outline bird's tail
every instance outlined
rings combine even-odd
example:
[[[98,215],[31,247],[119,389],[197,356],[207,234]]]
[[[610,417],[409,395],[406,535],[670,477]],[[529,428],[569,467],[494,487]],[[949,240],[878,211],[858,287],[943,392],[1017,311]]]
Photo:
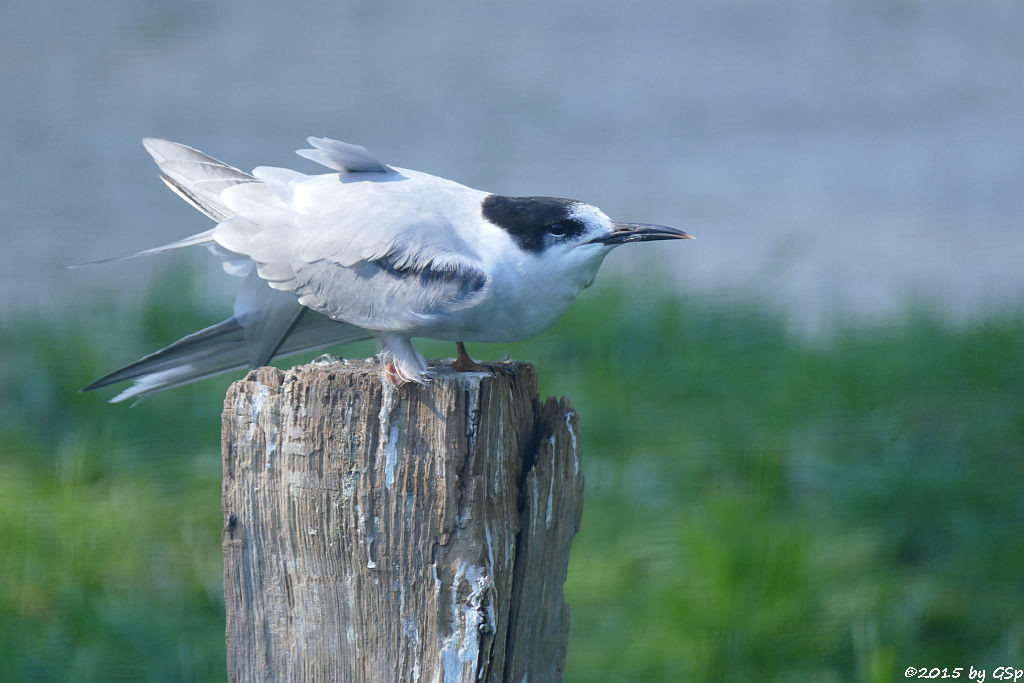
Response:
[[[143,145],[160,168],[161,178],[169,188],[194,207],[219,224],[235,214],[221,199],[222,193],[230,187],[245,183],[260,183],[257,178],[186,145],[158,138],[143,138]]]
[[[158,166],[161,172],[161,178],[172,191],[215,222],[221,223],[231,218],[235,214],[225,203],[221,196],[224,191],[233,186],[246,183],[262,183],[256,177],[237,169],[186,145],[157,138],[144,138],[143,144]],[[214,246],[213,228],[177,241],[128,255],[113,257],[76,265],[70,267],[77,268],[166,252],[186,247],[204,244]]]
[[[266,358],[253,358],[252,327],[243,326],[235,316],[185,337],[164,348],[113,372],[83,388],[83,392],[128,380],[135,380],[132,385],[112,398],[111,402],[139,399],[156,392],[186,384],[219,374],[251,366],[256,368],[273,358],[367,338],[372,336],[363,329],[333,320],[301,306],[276,346],[265,351]]]
[[[366,330],[331,319],[302,306],[293,294],[273,289],[259,277],[253,261],[215,245],[212,229],[184,239],[132,255],[153,254],[205,243],[226,259],[225,271],[247,278],[234,304],[234,314],[231,318],[185,337],[84,387],[84,392],[131,379],[134,383],[110,400],[115,402],[144,397],[153,393],[233,370],[263,366],[273,358],[371,337]],[[197,209],[219,224],[231,220],[235,213],[224,199],[225,190],[242,184],[256,184],[265,189],[268,199],[273,200],[273,189],[261,179],[232,167],[186,145],[154,138],[145,138],[144,146],[159,166],[162,178],[169,188]],[[297,173],[265,168],[263,174],[280,192]],[[359,148],[347,152],[358,157]]]

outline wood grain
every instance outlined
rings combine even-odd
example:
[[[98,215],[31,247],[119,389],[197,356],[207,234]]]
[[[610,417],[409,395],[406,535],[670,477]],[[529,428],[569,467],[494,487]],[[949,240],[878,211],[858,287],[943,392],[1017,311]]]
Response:
[[[230,386],[225,403],[222,432],[225,584],[228,666],[230,680],[373,681],[560,681],[565,664],[569,617],[563,594],[570,544],[581,519],[583,484],[576,415],[566,399],[540,402],[533,367],[511,362],[492,365],[486,373],[455,373],[440,364],[429,383],[393,389],[381,381],[379,365],[371,362],[339,361],[330,357],[287,371],[263,367]]]

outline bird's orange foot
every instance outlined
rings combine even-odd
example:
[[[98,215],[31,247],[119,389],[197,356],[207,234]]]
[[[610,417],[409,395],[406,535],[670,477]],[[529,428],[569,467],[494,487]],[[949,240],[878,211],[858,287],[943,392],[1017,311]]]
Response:
[[[386,381],[394,388],[400,388],[406,384],[412,383],[423,384],[427,382],[427,379],[421,375],[411,375],[404,371],[391,360],[383,362],[383,374]]]
[[[383,379],[387,382],[394,388],[400,388],[405,385],[410,383],[417,384],[426,384],[429,380],[425,373],[417,373],[414,368],[404,368],[401,364],[389,359],[382,359],[381,363]]]
[[[457,343],[458,356],[453,364],[454,369],[459,372],[483,372],[489,370],[486,366],[475,362],[468,354],[462,341]]]
[[[390,361],[386,361],[383,365],[383,370],[384,376],[391,386],[396,388],[402,386],[405,382],[405,381],[398,371],[394,363]]]

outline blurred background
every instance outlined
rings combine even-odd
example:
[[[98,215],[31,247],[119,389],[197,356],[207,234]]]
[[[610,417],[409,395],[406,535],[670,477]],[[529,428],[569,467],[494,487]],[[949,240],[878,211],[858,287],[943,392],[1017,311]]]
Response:
[[[317,168],[292,154],[312,134],[366,145],[383,160],[505,194],[568,196],[595,203],[615,218],[684,227],[698,241],[618,249],[595,284],[552,331],[526,344],[470,347],[481,359],[509,353],[538,365],[544,393],[569,395],[581,412],[588,497],[566,590],[574,612],[568,680],[892,681],[909,666],[1024,666],[1024,494],[1024,190],[1024,5],[1010,0],[825,0],[654,2],[325,3],[16,0],[0,7],[0,350],[0,677],[4,680],[216,680],[224,678],[219,499],[219,411],[228,376],[156,396],[132,410],[74,390],[115,367],[228,315],[233,283],[204,251],[67,272],[69,264],[137,251],[206,229],[205,219],[165,189],[139,142],[147,134],[178,140],[246,170],[260,164]],[[365,344],[337,350],[347,356],[373,353]],[[446,346],[423,344],[428,355],[452,355]]]

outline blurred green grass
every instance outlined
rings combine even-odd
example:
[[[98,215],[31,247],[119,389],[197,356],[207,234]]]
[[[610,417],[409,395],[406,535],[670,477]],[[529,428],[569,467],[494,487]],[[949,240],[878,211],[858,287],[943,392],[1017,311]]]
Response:
[[[554,330],[528,343],[469,347],[477,358],[499,358],[506,352],[537,365],[543,394],[568,394],[581,414],[586,501],[581,532],[575,541],[566,590],[573,612],[567,681],[894,681],[909,667],[1024,664],[1024,317],[1016,310],[990,313],[970,324],[953,324],[920,309],[890,323],[842,326],[812,342],[788,332],[781,315],[753,306],[657,293],[651,288],[606,281],[584,294]],[[200,306],[187,272],[169,274],[138,311],[114,311],[97,302],[50,318],[25,314],[0,321],[0,549],[0,680],[221,680],[225,677],[221,578],[219,416],[228,375],[158,395],[131,409],[75,390],[108,370],[224,316]],[[450,344],[421,343],[427,356],[451,356]],[[372,345],[341,347],[344,355],[369,356]]]

